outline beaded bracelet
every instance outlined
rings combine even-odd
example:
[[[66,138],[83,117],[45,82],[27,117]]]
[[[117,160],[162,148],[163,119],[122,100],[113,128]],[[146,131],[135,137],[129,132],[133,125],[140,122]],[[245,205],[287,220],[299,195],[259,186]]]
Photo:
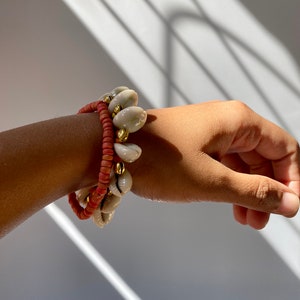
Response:
[[[142,151],[140,147],[135,144],[130,143],[126,143],[129,133],[135,132],[144,126],[147,118],[146,112],[141,108],[136,106],[138,102],[138,96],[136,92],[123,86],[116,88],[109,93],[105,94],[98,100],[88,104],[80,109],[78,113],[88,113],[97,111],[103,128],[102,143],[102,156],[97,185],[92,187],[84,188],[78,191],[69,194],[69,202],[74,212],[80,220],[91,218],[101,228],[110,222],[114,214],[115,210],[120,203],[121,197],[131,189],[132,185],[132,178],[124,163],[132,163],[140,157]]]

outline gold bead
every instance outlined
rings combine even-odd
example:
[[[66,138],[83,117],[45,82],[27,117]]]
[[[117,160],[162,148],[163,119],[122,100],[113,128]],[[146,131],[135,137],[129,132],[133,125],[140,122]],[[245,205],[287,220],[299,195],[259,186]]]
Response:
[[[125,172],[125,166],[123,162],[119,162],[115,164],[114,171],[116,174],[121,175]]]
[[[117,133],[117,141],[120,142],[126,142],[128,138],[129,134],[129,132],[124,128],[122,128],[118,130]]]
[[[114,108],[113,112],[112,113],[112,118],[114,118],[115,117],[117,113],[119,113],[122,109],[121,105],[116,105]]]
[[[108,104],[112,101],[113,97],[111,94],[108,93],[106,94],[101,97],[103,102],[106,102],[104,103]]]
[[[106,198],[113,195],[113,194],[109,189],[105,197]]]

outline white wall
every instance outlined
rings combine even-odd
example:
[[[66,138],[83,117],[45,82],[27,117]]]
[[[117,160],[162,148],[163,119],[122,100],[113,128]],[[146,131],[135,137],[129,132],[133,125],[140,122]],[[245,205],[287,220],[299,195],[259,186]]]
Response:
[[[0,89],[1,109],[0,129],[3,130],[31,122],[76,112],[79,107],[117,85],[130,85],[139,92],[141,102],[145,107],[172,105],[216,99],[240,98],[262,114],[289,129],[298,137],[297,127],[300,113],[298,67],[284,47],[272,36],[236,1],[116,1],[83,1],[76,17],[62,1],[21,1],[1,0],[0,5]],[[264,234],[272,242],[279,236],[292,236],[285,241],[286,250],[281,242],[275,251],[259,233],[234,223],[229,206],[212,204],[175,205],[151,202],[129,194],[118,209],[113,223],[103,230],[98,229],[88,222],[78,222],[63,198],[56,203],[74,222],[82,232],[124,278],[142,299],[298,299],[300,295],[299,280],[296,275],[299,265],[299,221],[286,222],[276,219]],[[47,215],[43,210],[0,242],[0,290],[4,299],[118,299],[119,295],[114,290],[77,249]],[[289,257],[296,259],[294,269]],[[296,247],[290,249],[292,240]]]

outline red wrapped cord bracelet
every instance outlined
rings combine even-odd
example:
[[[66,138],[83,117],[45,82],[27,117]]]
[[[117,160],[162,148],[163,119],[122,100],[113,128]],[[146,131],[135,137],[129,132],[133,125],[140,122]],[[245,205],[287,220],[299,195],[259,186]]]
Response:
[[[100,165],[99,177],[98,182],[98,186],[91,189],[90,192],[89,201],[87,201],[86,207],[82,207],[78,201],[75,192],[69,194],[69,202],[74,212],[77,216],[81,220],[90,218],[101,202],[106,195],[110,180],[110,173],[113,165],[113,161],[114,149],[113,151],[114,137],[113,124],[107,106],[107,104],[102,101],[98,101],[90,104],[82,108],[78,113],[88,113],[98,111],[100,121],[102,125],[103,130],[102,141],[102,159]]]
[[[136,106],[138,101],[138,97],[136,92],[125,87],[119,87],[101,97],[100,100],[88,104],[80,109],[78,113],[89,113],[97,111],[103,129],[102,140],[102,155],[101,159],[97,186],[85,188],[69,194],[69,203],[77,217],[82,220],[92,217],[95,222],[100,228],[110,222],[116,208],[119,204],[122,196],[130,190],[132,185],[132,178],[129,172],[125,168],[124,162],[130,163],[139,158],[142,150],[136,144],[126,143],[129,133],[134,132],[142,128],[146,121],[147,115],[145,111],[141,108]]]

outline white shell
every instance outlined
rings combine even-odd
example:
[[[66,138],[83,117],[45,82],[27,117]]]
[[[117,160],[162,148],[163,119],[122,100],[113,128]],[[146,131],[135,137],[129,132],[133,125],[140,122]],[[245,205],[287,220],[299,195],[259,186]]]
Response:
[[[114,212],[110,213],[104,213],[99,210],[101,209],[96,209],[92,216],[92,218],[94,222],[98,227],[103,228],[104,226],[104,225],[108,224],[111,220],[114,214]]]
[[[140,156],[142,152],[142,150],[138,145],[130,143],[122,143],[124,144],[119,143],[115,143],[114,145],[114,149],[117,155],[125,162],[131,163],[138,159]]]
[[[119,112],[113,119],[113,124],[118,128],[123,128],[127,129],[130,133],[135,132],[142,128],[146,121],[147,117],[147,113],[142,108],[134,106],[132,106],[124,109]]]
[[[120,197],[129,191],[131,191],[130,190],[132,186],[132,179],[131,175],[128,170],[124,170],[126,171],[121,175],[115,176],[115,175],[111,177],[110,181],[109,190],[116,196]]]
[[[89,194],[92,187],[88,187],[86,188],[80,189],[77,193],[77,199],[79,203],[85,203],[85,200]]]
[[[121,198],[117,196],[113,195],[109,196],[107,196],[104,200],[103,206],[101,207],[101,211],[104,213],[112,213],[119,205],[121,201]]]
[[[110,94],[114,97],[123,91],[128,89],[128,87],[124,86],[120,86],[115,88],[111,91],[111,92]]]
[[[108,107],[109,112],[112,113],[114,109],[117,105],[120,105],[122,108],[123,109],[127,107],[134,106],[136,106],[138,102],[138,97],[137,93],[133,90],[129,89],[126,89],[117,94],[110,103]]]
[[[109,93],[104,93],[106,94],[102,94],[99,98],[99,100],[102,99],[106,99],[104,98],[108,97],[112,95]]]

